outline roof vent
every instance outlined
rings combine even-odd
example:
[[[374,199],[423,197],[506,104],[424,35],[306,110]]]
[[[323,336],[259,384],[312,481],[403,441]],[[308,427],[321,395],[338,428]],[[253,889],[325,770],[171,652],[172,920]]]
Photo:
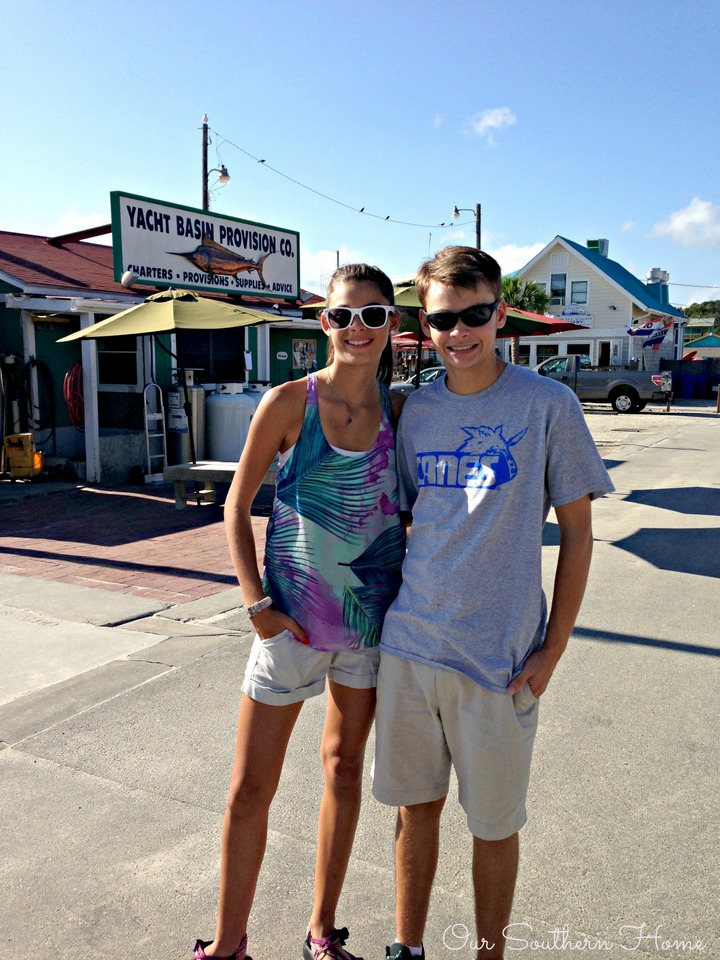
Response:
[[[667,284],[669,281],[669,273],[659,268],[650,268],[646,274],[647,283],[663,283]]]
[[[586,245],[589,250],[603,257],[608,257],[609,241],[606,239],[597,239],[595,240],[587,240]]]

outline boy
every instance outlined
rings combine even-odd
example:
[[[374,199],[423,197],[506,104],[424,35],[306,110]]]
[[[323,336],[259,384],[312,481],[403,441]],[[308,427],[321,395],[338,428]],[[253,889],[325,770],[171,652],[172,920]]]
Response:
[[[444,361],[447,375],[415,392],[405,406],[398,433],[399,504],[413,516],[401,590],[386,616],[382,635],[376,728],[377,740],[373,792],[379,801],[399,807],[396,837],[396,941],[385,953],[394,960],[424,957],[422,941],[439,849],[439,823],[453,765],[458,778],[460,798],[473,839],[473,880],[479,958],[503,958],[503,931],[509,922],[518,864],[518,832],[525,822],[525,802],[540,699],[565,648],[582,601],[592,552],[591,500],[614,489],[591,438],[575,395],[563,385],[497,358],[494,338],[506,319],[499,264],[489,255],[468,247],[448,247],[422,266],[417,277],[421,326]],[[552,607],[548,618],[541,582],[541,534],[550,506],[554,507],[561,534]]]

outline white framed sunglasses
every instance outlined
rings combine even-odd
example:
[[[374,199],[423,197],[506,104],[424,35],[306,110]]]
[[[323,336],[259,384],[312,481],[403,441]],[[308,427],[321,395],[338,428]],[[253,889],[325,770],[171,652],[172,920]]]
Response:
[[[332,329],[346,329],[351,323],[354,316],[358,316],[364,326],[370,329],[381,329],[387,324],[389,316],[396,311],[395,306],[374,304],[359,308],[343,307],[326,308],[323,313]]]

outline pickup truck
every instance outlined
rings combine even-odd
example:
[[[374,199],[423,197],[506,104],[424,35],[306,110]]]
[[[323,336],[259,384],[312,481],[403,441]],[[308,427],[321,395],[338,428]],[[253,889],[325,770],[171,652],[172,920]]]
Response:
[[[563,382],[575,392],[581,402],[610,403],[617,413],[637,413],[644,409],[648,401],[664,402],[669,409],[672,385],[670,372],[653,373],[616,367],[593,367],[589,357],[580,355],[549,358],[534,368],[539,374]]]

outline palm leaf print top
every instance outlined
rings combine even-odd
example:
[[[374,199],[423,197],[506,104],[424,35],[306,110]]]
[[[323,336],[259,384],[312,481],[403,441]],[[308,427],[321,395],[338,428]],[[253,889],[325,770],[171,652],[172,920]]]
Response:
[[[332,651],[377,646],[384,614],[399,590],[401,565],[405,554],[405,531],[399,515],[392,408],[388,389],[381,384],[382,408],[379,435],[370,451],[348,454],[336,451],[325,439],[319,416],[316,373],[307,376],[307,399],[301,435],[277,475],[276,495],[266,535],[264,587],[275,607],[293,617],[307,632],[309,645],[319,650]]]

